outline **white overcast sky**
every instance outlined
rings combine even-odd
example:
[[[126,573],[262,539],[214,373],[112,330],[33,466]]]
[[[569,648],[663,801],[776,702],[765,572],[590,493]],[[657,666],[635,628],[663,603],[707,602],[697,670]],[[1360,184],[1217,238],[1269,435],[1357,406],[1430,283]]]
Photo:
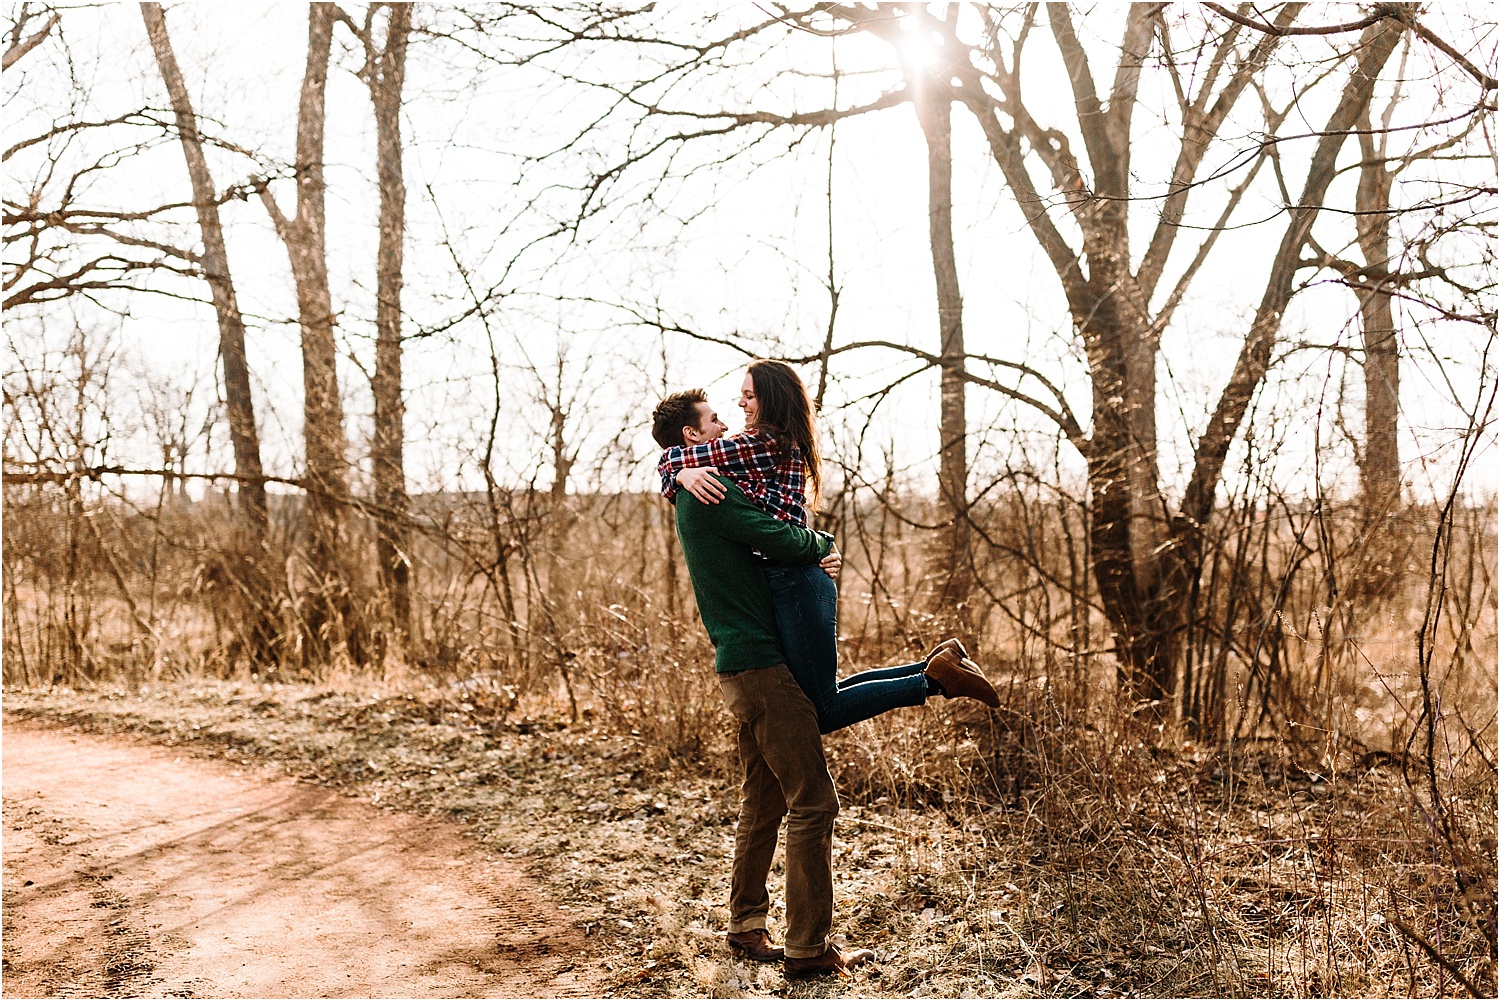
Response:
[[[489,373],[492,346],[501,363],[502,479],[546,483],[546,416],[534,399],[561,386],[581,453],[576,486],[650,489],[655,449],[644,426],[661,388],[708,384],[720,414],[734,412],[742,361],[734,352],[628,325],[614,304],[655,304],[681,325],[792,355],[815,351],[827,324],[829,135],[833,136],[833,264],[842,294],[835,341],[890,339],[936,350],[937,324],[927,235],[925,146],[910,107],[895,107],[812,135],[786,153],[787,131],[738,157],[666,184],[647,208],[629,206],[646,175],[628,175],[616,209],[583,228],[579,242],[537,246],[501,281],[501,268],[572,204],[568,190],[588,165],[616,160],[625,131],[611,125],[568,152],[537,163],[524,157],[564,144],[601,106],[602,94],[544,71],[484,66],[450,44],[418,36],[410,47],[405,126],[408,205],[406,333],[434,328],[466,306],[454,256],[482,288],[500,282],[507,291],[485,326],[473,320],[407,345],[408,467],[414,491],[472,484],[496,389]],[[1089,387],[1054,272],[1037,249],[968,112],[955,108],[955,221],[969,350],[1029,362],[1067,387],[1075,410],[1087,418]],[[212,166],[221,189],[290,158],[307,35],[303,4],[169,4],[171,37],[207,129],[262,157],[215,152]],[[1163,341],[1159,419],[1164,476],[1177,485],[1260,297],[1271,252],[1282,232],[1281,197],[1267,169],[1241,205],[1237,221],[1271,220],[1225,235]],[[351,459],[360,459],[369,433],[369,397],[360,366],[371,366],[376,205],[371,114],[347,32],[339,28],[328,94],[329,261],[344,347]],[[63,30],[5,75],[7,144],[65,116],[68,64],[89,96],[80,118],[166,103],[135,3],[64,9]],[[225,205],[231,264],[250,327],[250,354],[268,466],[293,475],[300,450],[300,366],[290,270],[260,205],[253,200]],[[81,302],[7,315],[11,349],[29,356],[81,327],[118,350],[122,387],[143,381],[203,382],[213,370],[218,336],[208,308],[165,296],[107,296],[114,313]],[[1482,330],[1416,313],[1404,328],[1402,451],[1418,495],[1444,489],[1445,455],[1485,379],[1496,377]],[[1285,438],[1275,475],[1289,489],[1351,485],[1348,448],[1335,431],[1340,409],[1357,428],[1363,382],[1346,353],[1293,351],[1278,365],[1255,424],[1262,444]],[[810,108],[828,100],[831,60],[845,73],[841,101],[880,92],[898,78],[891,49],[866,37],[827,41],[794,34],[753,63],[665,95],[673,107]],[[925,483],[935,470],[936,374],[908,381],[869,422],[868,454],[890,448],[903,475]],[[180,148],[166,142],[97,176],[88,200],[122,207],[189,198]],[[1049,439],[1044,421],[979,389],[969,402],[975,479]],[[1178,142],[1165,73],[1147,72],[1135,118],[1137,193],[1160,192]],[[864,405],[843,406],[910,370],[903,358],[871,351],[838,361],[825,424],[828,442],[843,450],[864,421]],[[1413,44],[1398,126],[1472,105],[1479,91],[1438,52]],[[1352,293],[1331,282],[1300,293],[1283,326],[1283,341],[1358,347]],[[1306,60],[1270,74],[1273,98],[1301,97],[1284,133],[1317,130],[1334,96],[1328,83],[1301,91],[1329,42],[1311,38],[1286,47]],[[1039,28],[1027,47],[1028,101],[1042,124],[1067,129],[1071,99],[1050,38]],[[1494,36],[1485,5],[1452,4],[1426,14],[1433,26],[1494,72]],[[1099,79],[1111,77],[1124,5],[1096,4],[1077,15]],[[679,33],[717,34],[764,16],[754,4],[727,5],[711,19],[702,5],[678,4],[665,15]],[[638,69],[624,47],[602,47],[549,62],[592,80],[623,79]],[[1252,146],[1262,118],[1248,94],[1205,164],[1205,174]],[[35,182],[41,159],[23,154],[6,163],[8,200]],[[1216,215],[1229,179],[1196,193],[1187,222],[1205,224]],[[1328,249],[1343,249],[1353,232],[1349,217],[1325,216],[1315,232]],[[1298,188],[1314,139],[1281,147],[1289,184]],[[1493,180],[1493,160],[1443,166],[1453,180]],[[1147,243],[1155,202],[1138,202],[1132,220],[1137,254]],[[1317,22],[1357,17],[1355,4],[1334,4],[1308,13]],[[727,146],[701,142],[682,153],[697,164],[716,160]],[[1164,289],[1197,246],[1197,232],[1181,238]],[[1392,136],[1393,151],[1432,140],[1417,129]],[[1493,134],[1487,125],[1466,148],[1493,157]],[[215,453],[194,460],[205,469],[228,465],[221,432]],[[1352,172],[1335,185],[1333,203],[1352,205]],[[155,287],[201,297],[199,285],[154,279]],[[419,24],[449,24],[450,14],[422,5]],[[119,131],[85,140],[72,156],[120,139]],[[1397,199],[1420,200],[1431,184],[1401,187]],[[122,427],[117,453],[141,448]],[[1464,251],[1477,264],[1490,252],[1478,244]],[[275,188],[289,212],[293,192]]]

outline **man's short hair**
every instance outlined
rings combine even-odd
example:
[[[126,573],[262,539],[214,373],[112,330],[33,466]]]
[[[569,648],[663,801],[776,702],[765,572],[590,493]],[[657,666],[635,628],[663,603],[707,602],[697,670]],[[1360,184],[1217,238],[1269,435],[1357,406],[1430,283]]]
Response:
[[[664,449],[686,444],[682,431],[687,425],[698,429],[700,421],[698,405],[708,401],[704,389],[695,388],[668,395],[658,404],[653,412],[652,434],[657,443]]]

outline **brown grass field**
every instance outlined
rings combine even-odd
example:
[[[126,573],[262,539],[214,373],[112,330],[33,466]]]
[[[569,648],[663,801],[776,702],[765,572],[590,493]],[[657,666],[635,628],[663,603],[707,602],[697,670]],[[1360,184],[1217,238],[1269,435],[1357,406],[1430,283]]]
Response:
[[[510,549],[493,545],[499,530],[463,498],[429,502],[418,566],[419,634],[361,666],[340,655],[318,664],[290,645],[275,662],[248,659],[235,595],[216,563],[224,509],[211,500],[147,514],[113,502],[62,504],[57,496],[12,492],[5,509],[5,713],[108,733],[131,732],[231,760],[267,762],[386,807],[460,820],[487,846],[514,856],[577,918],[616,996],[1493,996],[1495,979],[1496,747],[1495,515],[1493,505],[1458,512],[1439,567],[1423,511],[1409,512],[1402,574],[1383,594],[1328,602],[1330,578],[1351,577],[1361,546],[1337,523],[1310,560],[1293,531],[1263,511],[1226,519],[1219,591],[1206,598],[1198,661],[1225,693],[1216,712],[1154,714],[1119,700],[1106,626],[1071,550],[1052,542],[1068,532],[1068,509],[991,511],[988,548],[975,556],[986,592],[973,611],[974,648],[1005,700],[994,713],[937,701],[829,736],[828,753],[843,803],[835,848],[837,932],[881,959],[849,980],[790,986],[777,969],[736,963],[721,944],[737,791],[730,725],[710,673],[711,656],[660,506],[640,497],[569,498],[569,508],[509,522]],[[845,672],[912,656],[952,623],[931,610],[924,535],[879,509],[832,509],[849,560],[840,611]],[[295,632],[297,561],[289,557],[277,617]],[[1229,589],[1233,569],[1254,565],[1269,584]],[[284,539],[295,537],[295,508],[281,510]]]

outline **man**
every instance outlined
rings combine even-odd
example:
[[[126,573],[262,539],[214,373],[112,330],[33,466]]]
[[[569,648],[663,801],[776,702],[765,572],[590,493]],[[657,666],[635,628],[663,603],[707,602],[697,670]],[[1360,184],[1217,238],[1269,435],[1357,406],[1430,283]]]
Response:
[[[728,942],[733,949],[761,962],[781,959],[788,978],[806,977],[857,966],[874,958],[869,950],[842,951],[829,941],[832,918],[832,834],[839,803],[824,755],[815,708],[787,668],[779,643],[772,596],[753,550],[782,563],[808,566],[831,556],[832,540],[777,520],[757,508],[726,480],[725,496],[717,505],[703,504],[684,490],[674,504],[676,527],[702,619],[715,648],[715,667],[726,703],[739,722],[739,748],[744,777],[732,875]],[[701,441],[724,428],[700,389],[669,395],[653,413],[653,437],[664,448]],[[767,926],[769,896],[766,885],[783,816],[788,819],[785,852],[786,928],[784,949],[773,948]]]

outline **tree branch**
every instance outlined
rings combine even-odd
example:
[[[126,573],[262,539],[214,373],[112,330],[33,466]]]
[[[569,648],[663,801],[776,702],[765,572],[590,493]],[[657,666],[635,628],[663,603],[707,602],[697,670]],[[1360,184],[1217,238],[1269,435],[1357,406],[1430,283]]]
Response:
[[[1182,517],[1192,531],[1207,522],[1226,455],[1257,388],[1261,385],[1270,364],[1272,346],[1291,295],[1294,277],[1300,266],[1300,255],[1335,174],[1337,157],[1349,131],[1369,102],[1378,76],[1404,31],[1382,23],[1384,16],[1366,28],[1359,41],[1359,59],[1330,118],[1312,158],[1301,199],[1290,211],[1289,224],[1276,254],[1263,296],[1233,371],[1195,451],[1195,466],[1182,502]]]
[[[36,32],[22,40],[14,43],[8,47],[3,56],[3,64],[0,69],[8,70],[19,60],[41,43],[59,22],[61,17],[60,13],[54,12],[44,26]]]

